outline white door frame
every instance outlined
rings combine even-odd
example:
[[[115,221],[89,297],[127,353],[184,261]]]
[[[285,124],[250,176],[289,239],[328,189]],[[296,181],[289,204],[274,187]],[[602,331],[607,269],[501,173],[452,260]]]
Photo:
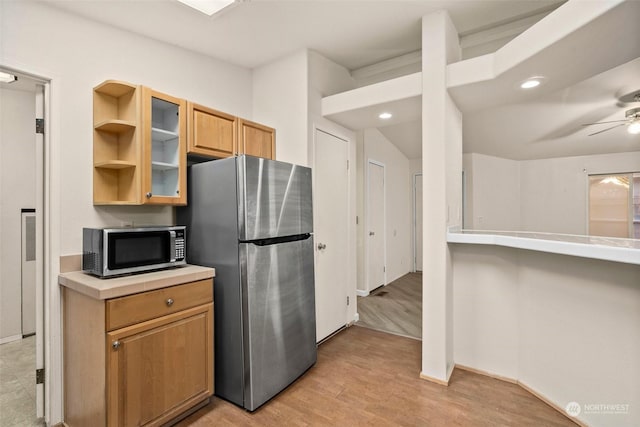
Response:
[[[63,391],[62,382],[61,292],[58,285],[60,234],[59,229],[60,217],[59,158],[58,137],[60,120],[51,111],[61,111],[59,100],[55,96],[60,77],[38,71],[36,67],[26,66],[19,61],[6,57],[0,67],[6,71],[28,76],[39,83],[44,88],[36,105],[36,115],[40,117],[44,112],[45,124],[43,137],[38,136],[36,147],[36,212],[38,213],[36,223],[36,335],[44,354],[37,354],[36,367],[45,369],[44,385],[37,386],[37,417],[43,417],[48,426],[62,422]]]
[[[417,216],[416,194],[417,186],[417,178],[418,176],[422,177],[423,176],[422,172],[418,172],[413,174],[413,217],[412,232],[413,236],[412,240],[413,246],[413,272],[417,272],[417,238],[416,234]],[[424,251],[424,244],[423,249]]]
[[[369,217],[369,209],[368,209],[370,197],[369,191],[370,169],[370,165],[375,165],[383,168],[383,262],[385,267],[383,277],[385,287],[387,283],[386,261],[387,259],[386,230],[387,226],[386,217],[386,185],[387,181],[386,176],[386,168],[385,164],[374,159],[368,158],[367,162],[365,182],[364,220],[364,228],[363,232],[364,236],[364,261],[365,265],[364,270],[364,276],[365,292],[359,291],[358,296],[367,296],[373,290],[369,288],[369,242],[368,235],[370,222]]]

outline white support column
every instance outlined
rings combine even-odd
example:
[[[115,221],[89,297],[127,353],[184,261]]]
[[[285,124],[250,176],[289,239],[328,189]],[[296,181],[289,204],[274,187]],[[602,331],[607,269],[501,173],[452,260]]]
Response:
[[[452,270],[449,250],[446,240],[447,226],[460,225],[462,156],[462,122],[460,114],[446,89],[447,64],[460,60],[460,50],[457,32],[447,12],[443,10],[424,16],[422,22],[422,75],[423,81],[422,104],[423,190],[423,269],[422,378],[447,385],[453,366],[453,323]]]

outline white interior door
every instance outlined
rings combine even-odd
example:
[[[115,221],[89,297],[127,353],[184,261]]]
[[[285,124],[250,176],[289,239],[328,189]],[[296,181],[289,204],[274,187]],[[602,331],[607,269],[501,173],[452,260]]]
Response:
[[[23,337],[35,334],[36,318],[36,215],[35,210],[23,210],[21,221],[21,264],[22,318],[22,333]]]
[[[416,174],[414,177],[414,269],[417,271],[422,271],[423,257],[423,237],[422,214],[422,206],[423,202],[422,191],[422,174]]]
[[[320,341],[347,324],[348,237],[348,142],[316,128],[315,133],[314,180],[314,237],[316,250],[315,277],[316,312],[316,340]]]
[[[368,164],[366,225],[365,236],[367,247],[367,289],[369,292],[377,288],[386,284],[385,275],[385,168],[383,164],[369,160]]]

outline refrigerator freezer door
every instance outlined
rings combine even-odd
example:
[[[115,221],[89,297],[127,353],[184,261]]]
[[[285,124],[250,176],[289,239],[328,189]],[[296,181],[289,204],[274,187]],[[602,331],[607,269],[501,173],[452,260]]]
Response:
[[[241,243],[240,254],[244,312],[243,316],[245,356],[245,371],[244,408],[254,410],[286,387],[316,362],[317,352],[315,336],[315,305],[313,251],[313,237],[308,239],[272,245],[260,246],[250,243]]]
[[[312,183],[311,168],[249,156],[239,156],[237,160],[237,177],[239,208],[238,214],[239,240],[246,241],[311,233],[313,229],[312,200]]]

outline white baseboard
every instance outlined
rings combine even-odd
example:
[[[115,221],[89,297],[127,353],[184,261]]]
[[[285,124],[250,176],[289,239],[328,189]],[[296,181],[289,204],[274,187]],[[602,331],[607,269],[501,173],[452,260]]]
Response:
[[[356,291],[357,296],[364,297],[368,296],[369,295],[369,291],[359,290]]]
[[[355,323],[359,321],[359,313],[355,313],[353,321]]]
[[[0,339],[0,345],[3,344],[19,340],[23,338],[21,334],[17,335],[15,335],[3,338]]]

